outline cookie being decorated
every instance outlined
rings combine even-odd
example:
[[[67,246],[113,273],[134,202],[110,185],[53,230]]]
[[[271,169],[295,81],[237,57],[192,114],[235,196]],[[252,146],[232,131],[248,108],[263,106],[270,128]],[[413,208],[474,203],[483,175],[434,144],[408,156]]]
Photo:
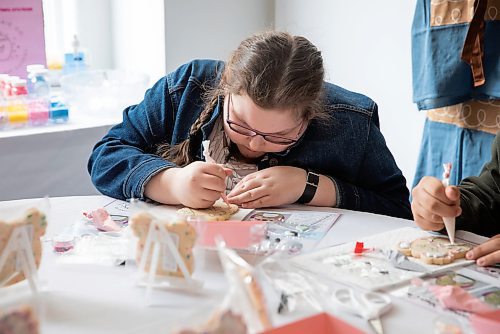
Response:
[[[431,236],[427,237],[419,238],[409,243],[404,241],[400,242],[397,246],[398,250],[404,254],[415,258],[419,258],[424,262],[428,264],[443,265],[449,264],[457,259],[464,258],[466,253],[473,247],[464,243],[457,243],[451,244],[449,239],[445,237],[437,237]]]
[[[411,242],[406,241],[402,241],[398,243],[397,247],[398,251],[406,256],[411,256]]]
[[[194,209],[186,207],[182,208],[177,211],[178,214],[186,216],[200,216],[204,217],[207,221],[222,221],[229,220],[233,214],[235,214],[239,209],[237,205],[233,204],[228,205],[220,200],[216,201],[212,207],[204,209]]]

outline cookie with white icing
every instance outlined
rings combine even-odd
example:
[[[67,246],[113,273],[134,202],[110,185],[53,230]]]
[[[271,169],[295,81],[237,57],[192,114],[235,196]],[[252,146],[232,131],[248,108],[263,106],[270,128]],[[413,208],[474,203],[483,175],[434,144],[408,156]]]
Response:
[[[432,236],[428,237],[419,238],[409,243],[409,252],[407,243],[401,242],[398,246],[398,250],[404,254],[415,258],[419,258],[424,262],[428,264],[445,265],[450,263],[457,259],[464,258],[466,253],[473,247],[469,245],[462,243],[451,244],[448,238],[444,237],[437,237]]]
[[[400,241],[397,246],[398,251],[406,256],[411,256],[411,246],[410,248],[411,242],[405,241]]]

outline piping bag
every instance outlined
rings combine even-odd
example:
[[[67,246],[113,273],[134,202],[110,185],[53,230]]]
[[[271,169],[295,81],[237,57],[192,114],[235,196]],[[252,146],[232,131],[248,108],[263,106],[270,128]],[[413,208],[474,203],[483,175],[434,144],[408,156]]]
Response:
[[[203,142],[202,140],[203,152],[204,153],[202,153],[205,158],[205,161],[209,163],[212,163],[217,164],[217,162],[210,156],[209,152],[209,148],[210,140],[204,140]],[[223,192],[222,191],[221,196],[223,200],[226,204],[229,209],[230,206],[226,194]]]
[[[442,217],[443,221],[445,225],[446,230],[451,243],[452,244],[454,244],[455,230],[455,217]],[[444,187],[448,187],[449,185],[449,181],[452,165],[451,163],[444,163],[443,166],[444,169],[442,183]]]

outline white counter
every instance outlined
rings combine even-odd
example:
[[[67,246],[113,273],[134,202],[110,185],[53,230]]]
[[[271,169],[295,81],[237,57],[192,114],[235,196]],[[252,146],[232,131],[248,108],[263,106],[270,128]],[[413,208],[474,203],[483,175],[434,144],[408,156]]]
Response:
[[[88,195],[99,194],[91,182],[86,166],[93,147],[107,132],[113,125],[121,122],[121,118],[78,118],[70,114],[70,121],[65,124],[7,130],[0,131],[0,200],[6,200],[41,197],[46,196]]]

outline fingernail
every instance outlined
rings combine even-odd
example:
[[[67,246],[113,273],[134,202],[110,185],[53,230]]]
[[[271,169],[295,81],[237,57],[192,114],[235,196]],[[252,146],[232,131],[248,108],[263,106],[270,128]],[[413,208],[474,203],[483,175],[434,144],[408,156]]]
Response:
[[[477,263],[479,266],[484,266],[485,264],[485,260],[481,258],[481,259],[478,260]]]
[[[466,258],[469,259],[473,259],[473,252],[470,251],[466,253]]]

